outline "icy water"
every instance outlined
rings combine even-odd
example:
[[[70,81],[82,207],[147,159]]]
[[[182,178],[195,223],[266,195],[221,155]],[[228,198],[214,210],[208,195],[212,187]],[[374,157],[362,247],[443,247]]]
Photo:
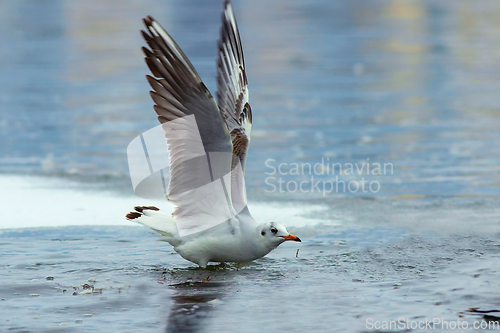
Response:
[[[127,224],[122,217],[136,204],[156,204],[168,209],[164,203],[134,198],[128,177],[126,146],[135,136],[157,125],[144,75],[148,72],[141,55],[141,17],[151,14],[171,33],[189,57],[211,91],[215,94],[215,58],[222,1],[38,1],[1,1],[0,7],[0,196],[3,215],[0,224],[0,331],[25,332],[281,332],[345,332],[477,331],[500,323],[500,98],[500,4],[496,1],[365,1],[233,0],[244,46],[254,120],[246,178],[251,211],[259,221],[273,220],[283,223],[304,242],[284,245],[254,263],[200,269],[182,259],[145,229]],[[295,190],[302,181],[305,191]],[[362,192],[362,184],[373,186]]]

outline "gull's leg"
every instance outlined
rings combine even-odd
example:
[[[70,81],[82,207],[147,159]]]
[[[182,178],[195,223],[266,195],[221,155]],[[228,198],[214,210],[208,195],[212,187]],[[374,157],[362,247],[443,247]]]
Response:
[[[206,268],[208,263],[208,260],[202,259],[204,260],[200,260],[198,263],[198,265],[202,268]]]

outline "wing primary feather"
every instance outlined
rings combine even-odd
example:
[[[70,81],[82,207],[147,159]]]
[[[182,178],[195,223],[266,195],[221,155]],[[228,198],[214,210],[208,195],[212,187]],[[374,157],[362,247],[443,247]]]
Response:
[[[173,95],[168,86],[169,85],[165,86],[160,81],[148,75],[146,75],[146,77],[151,86],[158,94],[164,98],[175,107],[181,111],[185,111],[187,109],[180,103],[179,103],[177,98]]]
[[[158,106],[166,110],[167,110],[173,114],[178,117],[182,117],[187,115],[186,114],[178,109],[174,106],[167,100],[162,97],[155,92],[150,90],[150,94],[153,100],[157,105]]]
[[[204,224],[207,219],[226,221],[228,217],[226,212],[234,210],[231,199],[222,190],[222,196],[217,196],[216,190],[208,188],[214,183],[209,177],[209,169],[218,175],[229,175],[231,171],[231,155],[233,147],[229,130],[214,99],[189,60],[173,39],[150,15],[149,16],[143,19],[146,28],[141,32],[147,45],[143,50],[146,62],[153,76],[146,76],[152,90],[150,94],[155,104],[154,109],[165,133],[170,159],[170,180],[167,197],[174,207],[174,216],[181,232],[184,220],[192,229],[194,223]],[[221,158],[213,165],[208,165],[208,155],[213,153],[223,153]],[[233,77],[228,72],[227,82]],[[229,58],[227,66],[231,66]]]
[[[224,10],[221,16],[222,22],[220,32],[220,38],[218,42],[217,79],[218,90],[217,94],[219,109],[231,135],[233,150],[233,156],[231,170],[235,170],[236,174],[231,176],[231,197],[232,201],[244,206],[246,205],[246,198],[244,180],[243,175],[238,172],[244,172],[247,153],[250,141],[250,135],[252,119],[252,115],[250,105],[248,99],[248,81],[245,68],[243,49],[236,21],[230,1],[226,0],[224,3]]]

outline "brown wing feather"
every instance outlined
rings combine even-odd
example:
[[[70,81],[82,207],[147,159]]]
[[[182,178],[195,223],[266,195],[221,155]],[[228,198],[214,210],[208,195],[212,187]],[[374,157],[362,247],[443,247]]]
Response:
[[[246,156],[250,141],[250,132],[252,120],[252,113],[251,108],[248,102],[248,84],[245,67],[242,45],[238,29],[230,2],[226,0],[222,17],[221,37],[218,43],[218,74],[217,78],[218,88],[217,96],[219,109],[229,129],[233,145],[233,154],[238,155],[239,161],[244,171]],[[236,168],[233,162],[232,169]]]
[[[150,94],[155,103],[154,109],[158,115],[158,119],[162,123],[188,115],[195,114],[202,141],[206,151],[232,151],[229,132],[219,112],[218,106],[191,63],[172,38],[152,17],[148,16],[143,21],[148,31],[141,31],[150,49],[143,47],[146,62],[154,77],[148,75],[147,78],[153,90]]]
[[[232,145],[228,129],[219,111],[217,104],[189,60],[172,38],[152,17],[148,16],[144,21],[147,31],[141,31],[150,49],[144,47],[145,60],[153,75],[147,78],[153,90],[150,94],[155,103],[154,108],[165,131],[170,157],[170,182],[168,190],[168,199],[174,206],[174,215],[176,219],[190,218],[194,215],[203,213],[202,209],[206,203],[213,201],[213,194],[203,190],[205,185],[230,173]],[[221,157],[209,167],[207,157],[210,153]],[[200,154],[196,129],[192,127],[194,123],[197,128],[205,155]],[[137,215],[132,213],[131,218]],[[227,201],[229,207],[231,202]]]

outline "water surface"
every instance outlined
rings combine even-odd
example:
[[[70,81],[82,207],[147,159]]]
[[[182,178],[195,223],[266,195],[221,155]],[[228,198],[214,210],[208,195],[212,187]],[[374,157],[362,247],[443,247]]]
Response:
[[[471,325],[499,319],[500,312],[469,312],[471,308],[488,311],[500,309],[498,292],[500,164],[500,49],[500,3],[493,1],[417,1],[383,0],[357,1],[233,0],[244,46],[254,120],[246,179],[251,210],[258,219],[280,221],[305,241],[301,244],[286,244],[254,263],[201,270],[183,260],[144,228],[121,226],[124,214],[143,199],[134,199],[128,176],[126,147],[135,136],[157,125],[144,75],[148,72],[141,53],[141,18],[151,13],[174,36],[215,96],[216,46],[222,2],[194,0],[149,0],[133,3],[107,1],[63,2],[37,2],[7,0],[0,3],[0,196],[3,206],[0,265],[1,329],[17,332],[81,332],[110,331],[179,332],[374,331],[366,321],[393,321],[403,318],[417,323],[427,319],[462,320]],[[343,183],[375,182],[381,186],[377,191],[336,190],[326,194],[324,182]],[[293,172],[294,165],[325,163],[340,164],[326,173]],[[391,165],[382,173],[345,171],[346,164]],[[292,191],[290,185],[321,181],[317,191]],[[272,190],[278,179],[285,183],[285,191]]]

